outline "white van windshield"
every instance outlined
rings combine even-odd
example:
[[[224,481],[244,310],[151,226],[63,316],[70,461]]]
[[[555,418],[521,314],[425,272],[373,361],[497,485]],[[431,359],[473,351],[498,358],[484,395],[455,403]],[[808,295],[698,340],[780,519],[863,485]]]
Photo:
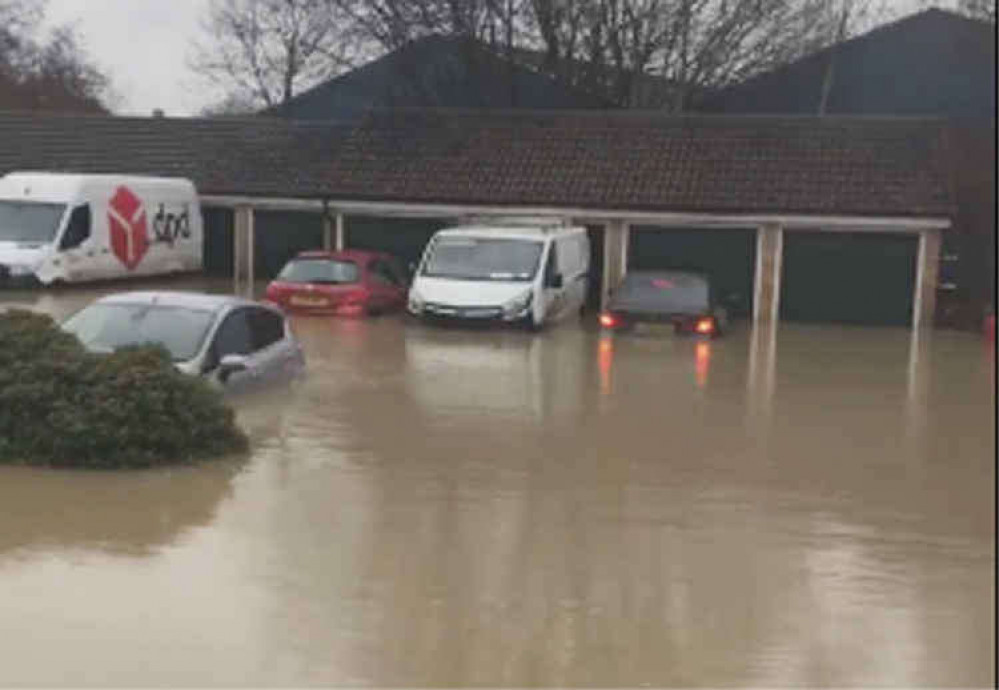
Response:
[[[433,245],[421,275],[428,277],[471,280],[530,281],[536,274],[544,244],[538,241],[515,239],[456,237],[439,237]]]
[[[53,241],[66,208],[64,204],[43,203],[30,201],[0,200],[0,241],[39,244],[49,243]]]
[[[153,306],[146,304],[120,304],[96,303],[85,308],[61,324],[64,330],[76,336],[87,349],[98,352],[111,352],[119,348],[132,345],[157,344],[166,348],[174,361],[187,361],[197,354],[215,317],[211,311],[169,306]]]

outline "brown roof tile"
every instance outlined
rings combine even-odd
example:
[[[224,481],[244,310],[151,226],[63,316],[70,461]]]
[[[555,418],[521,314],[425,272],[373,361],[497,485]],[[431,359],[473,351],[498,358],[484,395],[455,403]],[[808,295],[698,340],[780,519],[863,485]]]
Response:
[[[949,214],[951,202],[943,122],[932,120],[876,118],[850,119],[731,117],[674,118],[634,113],[595,114],[400,111],[371,115],[342,145],[327,171],[330,188],[342,197],[434,202],[542,205],[665,211],[830,213],[916,216]]]
[[[0,113],[0,172],[17,169],[189,176],[203,194],[211,194],[504,205],[538,205],[594,209],[741,213],[855,214],[905,216],[950,216],[954,202],[945,124],[940,120],[877,118],[664,117],[660,115],[619,111],[604,113],[405,110],[371,114],[355,129],[327,122],[294,122],[261,118],[203,120],[195,119],[79,117]]]

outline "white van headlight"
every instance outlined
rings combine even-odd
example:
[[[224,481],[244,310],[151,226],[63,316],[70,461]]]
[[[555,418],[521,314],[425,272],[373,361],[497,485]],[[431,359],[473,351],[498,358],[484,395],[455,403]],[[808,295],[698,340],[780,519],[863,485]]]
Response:
[[[408,309],[411,313],[418,314],[424,310],[425,303],[421,296],[414,290],[411,290],[408,297]]]
[[[502,308],[504,316],[508,318],[514,318],[523,315],[531,306],[533,295],[533,290],[527,290],[527,291],[504,304]]]

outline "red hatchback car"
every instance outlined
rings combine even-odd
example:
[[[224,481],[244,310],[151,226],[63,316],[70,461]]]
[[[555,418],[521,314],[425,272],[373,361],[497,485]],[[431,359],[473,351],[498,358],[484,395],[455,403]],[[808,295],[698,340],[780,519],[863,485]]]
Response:
[[[303,252],[287,263],[275,279],[267,287],[265,298],[289,311],[296,312],[348,316],[358,316],[385,313],[402,309],[406,305],[407,281],[396,259],[384,253],[359,250],[349,250],[337,252],[317,251]]]

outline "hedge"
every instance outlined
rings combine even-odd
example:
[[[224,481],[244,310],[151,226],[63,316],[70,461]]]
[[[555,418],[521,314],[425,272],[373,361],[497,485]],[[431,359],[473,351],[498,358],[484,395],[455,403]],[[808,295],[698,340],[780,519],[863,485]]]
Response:
[[[178,372],[164,349],[151,346],[125,348],[109,355],[88,353],[74,336],[61,330],[50,317],[22,310],[0,313],[0,463],[98,469],[141,468],[196,461],[246,451],[247,438],[235,424],[234,414],[208,382]]]

